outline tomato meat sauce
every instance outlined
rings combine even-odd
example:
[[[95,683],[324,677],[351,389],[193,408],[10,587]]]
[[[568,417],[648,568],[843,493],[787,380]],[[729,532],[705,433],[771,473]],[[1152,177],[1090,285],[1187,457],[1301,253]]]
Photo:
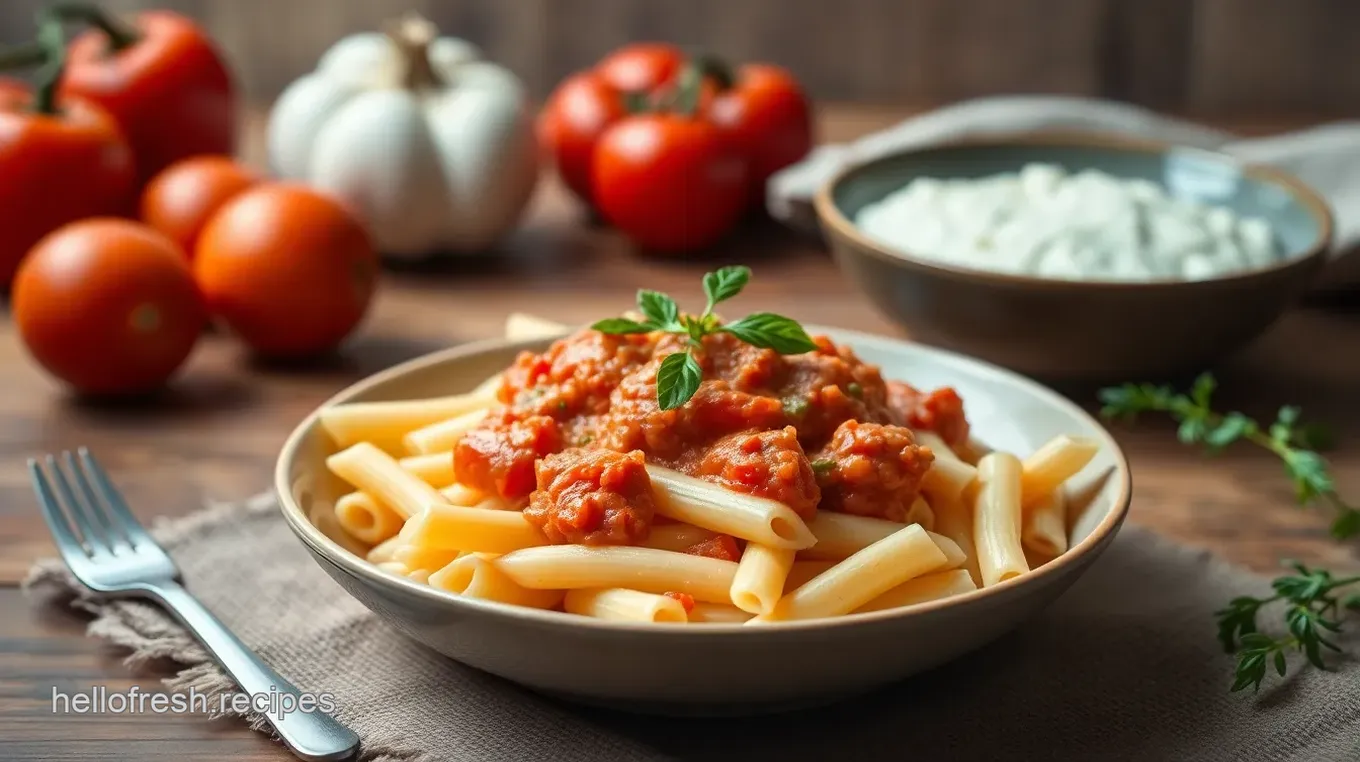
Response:
[[[790,356],[748,345],[725,332],[707,336],[692,351],[704,374],[695,396],[676,409],[662,410],[657,401],[657,372],[664,357],[685,348],[685,338],[661,333],[612,335],[587,330],[558,341],[543,353],[522,353],[507,371],[497,397],[501,404],[459,442],[453,456],[458,481],[511,500],[530,499],[524,515],[553,542],[624,546],[644,542],[656,517],[646,463],[669,467],[731,490],[780,501],[807,519],[819,509],[903,521],[935,456],[916,442],[911,429],[931,429],[953,447],[967,441],[969,430],[961,399],[951,388],[924,392],[902,382],[885,382],[877,367],[859,360],[850,349],[819,336],[814,352]],[[687,551],[735,561],[741,551],[735,539],[722,535]]]

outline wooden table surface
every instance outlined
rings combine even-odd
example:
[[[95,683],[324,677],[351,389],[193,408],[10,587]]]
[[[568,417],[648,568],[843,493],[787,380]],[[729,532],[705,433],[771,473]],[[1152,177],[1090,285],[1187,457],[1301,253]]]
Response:
[[[842,281],[819,244],[766,226],[745,232],[709,257],[664,261],[640,259],[613,233],[581,223],[578,211],[557,185],[545,182],[524,224],[495,263],[416,273],[391,273],[360,336],[334,361],[304,369],[255,365],[222,335],[208,335],[171,391],[153,403],[122,407],[93,406],[73,400],[29,364],[7,318],[0,318],[0,759],[285,760],[289,754],[235,722],[166,715],[53,715],[52,692],[156,686],[156,675],[130,674],[116,650],[84,637],[84,619],[70,612],[35,607],[17,588],[32,560],[53,552],[27,483],[24,462],[28,456],[86,444],[98,454],[141,518],[191,513],[207,498],[240,499],[267,488],[276,453],[292,426],[326,397],[353,381],[392,364],[448,345],[498,334],[509,311],[529,311],[569,322],[585,322],[628,305],[640,284],[693,298],[700,274],[715,263],[745,262],[758,274],[743,298],[744,308],[778,310],[809,322],[903,335]],[[1257,569],[1271,570],[1283,556],[1342,567],[1360,566],[1353,547],[1328,541],[1323,514],[1293,508],[1288,484],[1270,455],[1238,448],[1210,461],[1177,445],[1171,425],[1149,421],[1115,430],[1132,463],[1136,486],[1131,521]],[[1343,493],[1360,494],[1360,309],[1296,309],[1257,343],[1218,369],[1224,404],[1267,417],[1282,403],[1301,404],[1307,418],[1334,424],[1341,435],[1331,459]],[[888,124],[905,114],[900,108],[824,108],[822,135],[839,141]],[[1227,125],[1254,132],[1297,123],[1287,119]],[[1093,389],[1061,390],[1092,408]],[[258,118],[245,153],[259,156]]]

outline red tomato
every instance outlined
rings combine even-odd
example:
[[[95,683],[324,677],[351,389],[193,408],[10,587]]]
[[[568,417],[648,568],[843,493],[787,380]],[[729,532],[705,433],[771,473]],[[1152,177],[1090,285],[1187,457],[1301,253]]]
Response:
[[[790,73],[779,67],[759,63],[740,67],[733,86],[714,95],[706,110],[710,118],[729,132],[749,159],[753,201],[763,206],[766,182],[773,173],[803,158],[811,149],[813,140],[809,103],[800,86]]]
[[[199,236],[194,257],[194,272],[212,313],[222,318],[253,350],[268,356],[303,356],[317,354],[336,347],[362,320],[374,291],[379,259],[366,232],[359,222],[337,202],[308,188],[286,184],[262,184],[238,194],[209,219]]]
[[[538,122],[538,139],[547,158],[555,164],[559,175],[571,191],[588,204],[595,205],[591,176],[591,167],[596,144],[606,129],[626,116],[625,94],[631,92],[655,94],[671,83],[684,61],[684,53],[674,46],[662,43],[637,43],[620,49],[604,59],[592,70],[577,73],[563,81],[547,100]]]
[[[742,213],[747,192],[747,167],[744,159],[721,129],[701,118],[667,113],[653,113],[628,117],[607,131],[596,148],[592,171],[597,203],[604,216],[642,247],[667,253],[701,249],[717,241],[732,227]]]
[[[116,40],[103,31],[91,30],[78,35],[70,45],[60,92],[83,96],[107,109],[121,127],[136,154],[139,185],[178,159],[201,154],[231,154],[235,149],[236,103],[230,75],[207,35],[188,18],[168,11],[148,11],[136,15]],[[124,25],[114,19],[115,29]]]
[[[19,334],[33,357],[51,373],[84,393],[104,395],[138,393],[160,386],[187,358],[203,327],[207,314],[186,261],[176,245],[157,231],[132,221],[110,218],[91,218],[62,227],[41,240],[26,257],[15,278],[12,310]]]
[[[591,185],[591,166],[594,149],[599,137],[611,125],[626,115],[622,95],[591,73],[579,73],[567,79],[554,91],[539,117],[538,136],[540,144],[556,166],[559,175],[568,188],[584,201],[592,204],[594,196]]]
[[[69,222],[92,216],[123,214],[131,207],[134,177],[133,155],[113,120],[101,108],[77,98],[59,98],[60,113],[46,114],[35,112],[33,99],[24,86],[8,80],[0,83],[0,188],[0,289],[10,284],[21,259],[44,235]]]
[[[651,92],[670,82],[684,63],[685,57],[684,52],[674,45],[663,43],[634,43],[621,48],[599,62],[595,70],[600,79],[607,85],[620,92]]]
[[[258,175],[227,157],[201,156],[177,162],[154,177],[144,190],[141,198],[140,215],[143,221],[165,234],[179,245],[188,257],[192,257],[199,233],[210,217],[228,200],[259,181]]]

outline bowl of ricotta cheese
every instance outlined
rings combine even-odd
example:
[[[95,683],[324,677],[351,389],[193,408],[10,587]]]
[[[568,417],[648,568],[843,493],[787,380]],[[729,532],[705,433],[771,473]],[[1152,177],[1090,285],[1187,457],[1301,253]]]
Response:
[[[1032,133],[981,139],[886,156],[846,170],[820,189],[816,211],[833,253],[845,274],[918,340],[963,351],[1028,374],[1054,378],[1135,379],[1199,370],[1243,346],[1265,330],[1318,277],[1332,236],[1332,215],[1321,196],[1290,175],[1207,151],[1099,135]]]

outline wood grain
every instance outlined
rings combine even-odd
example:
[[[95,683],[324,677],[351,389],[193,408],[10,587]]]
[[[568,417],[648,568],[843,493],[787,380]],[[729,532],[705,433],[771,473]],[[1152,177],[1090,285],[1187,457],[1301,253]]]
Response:
[[[706,257],[650,261],[636,256],[616,234],[581,223],[579,211],[552,182],[537,197],[528,219],[495,259],[434,270],[391,272],[362,335],[333,361],[285,369],[254,364],[224,335],[209,335],[171,391],[142,405],[99,406],[73,400],[29,364],[7,319],[0,319],[0,666],[0,759],[289,760],[286,752],[235,724],[148,715],[55,718],[50,711],[51,691],[156,684],[119,666],[117,654],[83,636],[80,617],[25,601],[14,587],[33,559],[52,550],[34,505],[22,462],[31,455],[83,445],[94,448],[143,520],[188,513],[210,498],[240,499],[267,487],[275,454],[293,425],[325,398],[354,380],[391,364],[447,345],[498,334],[508,311],[527,310],[569,322],[583,322],[629,303],[638,284],[693,297],[700,273],[718,263],[746,262],[758,272],[742,306],[790,313],[806,321],[893,335],[903,334],[842,282],[820,245],[767,226],[747,230]],[[1354,545],[1336,544],[1325,537],[1326,516],[1294,507],[1278,462],[1248,447],[1208,460],[1176,444],[1170,424],[1150,420],[1114,431],[1134,467],[1135,498],[1130,521],[1266,572],[1285,556],[1342,568],[1360,567]],[[1284,402],[1303,405],[1306,418],[1333,423],[1343,435],[1331,457],[1343,493],[1360,494],[1360,406],[1353,404],[1360,379],[1360,310],[1293,311],[1262,339],[1219,369],[1223,405],[1267,418]],[[821,134],[838,141],[884,126],[905,115],[901,109],[864,106],[823,109]],[[1095,390],[1066,386],[1060,390],[1090,408]],[[1257,129],[1298,126],[1287,118],[1226,127]],[[249,156],[259,158],[258,115],[246,146]]]

